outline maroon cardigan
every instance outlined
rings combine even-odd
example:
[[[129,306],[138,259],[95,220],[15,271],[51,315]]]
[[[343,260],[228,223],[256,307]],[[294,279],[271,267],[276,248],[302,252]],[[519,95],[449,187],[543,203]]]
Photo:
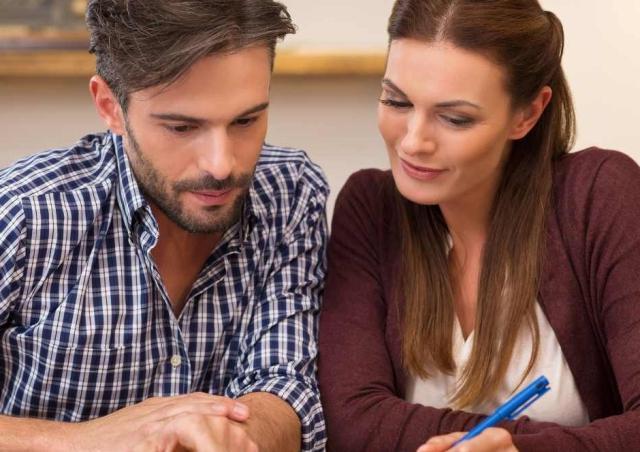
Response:
[[[640,450],[640,168],[628,157],[617,152],[592,149],[565,156],[555,164],[553,198],[547,225],[546,254],[538,300],[555,332],[592,422],[588,426],[576,428],[529,420],[526,416],[501,425],[513,433],[516,446],[522,451],[591,451]],[[329,251],[329,270],[320,325],[319,381],[327,424],[328,448],[335,451],[413,451],[433,435],[468,430],[484,416],[448,409],[438,409],[404,401],[407,377],[401,363],[400,301],[394,295],[400,272],[399,240],[393,206],[394,183],[390,171],[364,170],[352,175],[339,195],[334,213]]]

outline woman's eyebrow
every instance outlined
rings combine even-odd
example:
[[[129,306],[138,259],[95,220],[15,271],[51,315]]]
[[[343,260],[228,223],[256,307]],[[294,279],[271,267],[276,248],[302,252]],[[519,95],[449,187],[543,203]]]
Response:
[[[382,85],[387,88],[394,92],[394,93],[399,95],[405,98],[408,98],[408,96],[394,83],[389,79],[385,78],[382,81]]]

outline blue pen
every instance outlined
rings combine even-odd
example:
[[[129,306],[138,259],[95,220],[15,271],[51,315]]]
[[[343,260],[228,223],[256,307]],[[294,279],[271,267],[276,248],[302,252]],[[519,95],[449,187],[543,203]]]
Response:
[[[528,407],[550,389],[548,380],[544,375],[538,378],[499,407],[489,416],[454,443],[451,448],[462,442],[474,438],[487,428],[492,427],[504,420],[513,420],[523,412]]]

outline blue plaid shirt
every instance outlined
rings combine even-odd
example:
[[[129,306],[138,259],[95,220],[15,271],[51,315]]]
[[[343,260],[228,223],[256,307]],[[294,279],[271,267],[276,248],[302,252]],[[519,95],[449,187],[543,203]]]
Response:
[[[228,230],[205,264],[179,317],[175,316],[150,253],[158,239],[158,226],[133,177],[120,137],[111,133],[86,136],[72,149],[49,151],[21,161],[0,172],[0,414],[77,422],[98,417],[153,396],[169,396],[199,391],[235,398],[256,391],[273,393],[288,402],[301,418],[303,450],[324,450],[325,430],[315,373],[317,318],[325,271],[327,184],[321,171],[301,152],[264,145],[240,222]]]

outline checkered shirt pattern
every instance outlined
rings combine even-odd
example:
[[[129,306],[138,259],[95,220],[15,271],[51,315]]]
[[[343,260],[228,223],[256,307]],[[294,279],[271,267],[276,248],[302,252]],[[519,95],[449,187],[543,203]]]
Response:
[[[302,421],[302,450],[323,450],[327,439],[316,379],[317,319],[326,267],[325,251],[327,234],[325,210],[328,187],[321,170],[301,151],[264,145],[240,221],[228,230],[205,264],[179,316],[175,316],[150,252],[158,240],[158,225],[135,180],[119,135],[107,133],[86,136],[70,149],[48,151],[20,161],[0,172],[0,414],[74,422],[98,417],[153,396],[169,396],[200,391],[236,398],[251,392],[271,392],[289,403]]]

